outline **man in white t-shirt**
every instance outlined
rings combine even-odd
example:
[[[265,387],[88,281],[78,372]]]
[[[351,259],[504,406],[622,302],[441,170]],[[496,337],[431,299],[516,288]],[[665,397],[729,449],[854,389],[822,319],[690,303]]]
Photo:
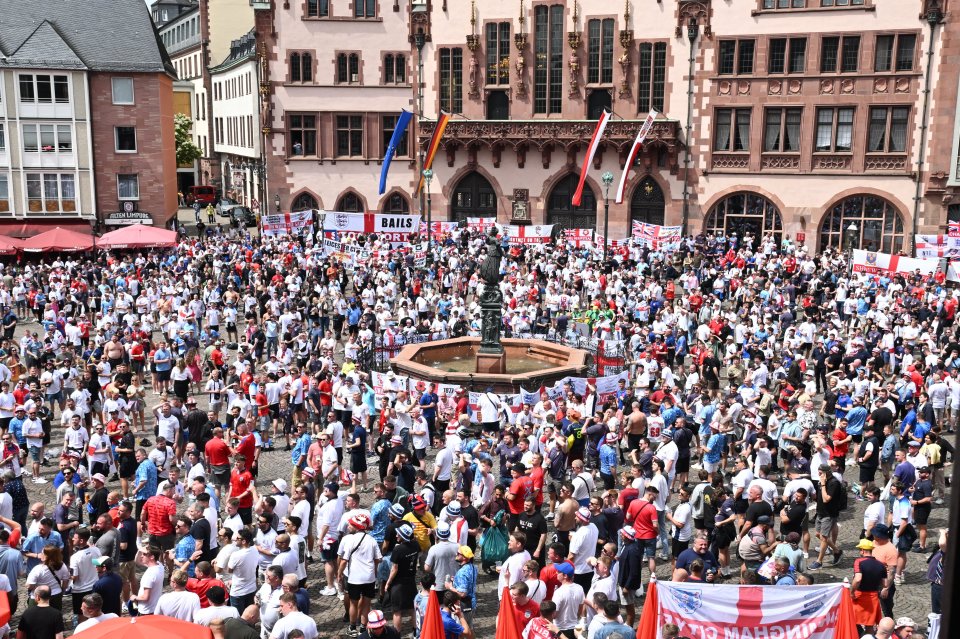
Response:
[[[347,594],[349,601],[349,619],[351,634],[359,632],[362,621],[369,612],[370,602],[376,595],[376,571],[382,557],[379,545],[368,532],[371,526],[370,518],[365,514],[359,513],[349,519],[347,533],[341,541],[338,551],[339,562],[338,569],[338,581],[341,581],[346,573]]]
[[[163,592],[163,584],[165,576],[164,566],[158,562],[162,552],[159,547],[150,546],[141,549],[138,555],[137,562],[146,567],[140,581],[138,593],[130,598],[137,604],[138,612],[142,614],[155,614],[158,602]]]
[[[576,513],[576,520],[577,526],[570,538],[570,543],[568,560],[574,564],[574,580],[585,592],[589,590],[594,573],[594,568],[588,563],[588,559],[595,557],[599,532],[595,524],[591,523],[591,514],[589,508],[581,507]]]
[[[525,543],[526,539],[524,531],[517,531],[509,536],[508,543],[508,550],[510,554],[500,567],[497,591],[499,597],[502,597],[503,590],[518,582],[523,580],[523,567],[526,562],[530,560],[529,552],[525,550]]]
[[[280,613],[282,617],[276,622],[270,634],[270,639],[288,639],[289,633],[294,630],[300,630],[303,634],[304,639],[315,639],[318,635],[316,623],[313,619],[297,609],[296,595],[288,591],[280,596]]]
[[[201,610],[199,597],[196,593],[185,590],[188,579],[187,571],[182,570],[176,570],[171,575],[170,584],[173,590],[162,595],[157,604],[155,614],[166,616],[193,623],[195,614]]]
[[[247,528],[243,528],[235,533],[234,539],[237,549],[230,556],[225,567],[227,572],[231,574],[230,604],[238,610],[243,610],[253,602],[257,587],[257,569],[260,558],[260,554],[255,546],[253,532]]]
[[[81,622],[74,628],[73,633],[75,635],[98,624],[119,617],[115,613],[102,613],[103,598],[98,593],[90,593],[85,596],[81,605],[81,617],[86,618],[86,621]]]
[[[557,610],[554,622],[563,634],[569,634],[577,624],[579,618],[585,614],[585,594],[583,588],[574,581],[574,567],[568,562],[556,563],[557,577],[559,585],[554,592],[552,600],[557,605]]]
[[[210,605],[194,613],[193,622],[202,626],[209,627],[212,622],[217,619],[239,618],[239,614],[235,608],[226,604],[226,591],[221,586],[212,586],[206,592],[206,596]]]

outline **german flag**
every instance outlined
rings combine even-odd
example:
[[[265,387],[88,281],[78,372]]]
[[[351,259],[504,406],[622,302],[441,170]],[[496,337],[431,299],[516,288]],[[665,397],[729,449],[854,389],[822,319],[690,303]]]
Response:
[[[430,142],[425,156],[418,185],[414,197],[418,196],[423,188],[424,182],[422,171],[431,169],[434,158],[437,152],[446,126],[450,118],[450,115],[441,111],[436,126],[435,130]]]

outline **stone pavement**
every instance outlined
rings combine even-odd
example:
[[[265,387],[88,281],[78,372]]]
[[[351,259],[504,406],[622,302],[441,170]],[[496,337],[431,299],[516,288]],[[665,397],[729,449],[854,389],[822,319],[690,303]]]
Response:
[[[926,556],[910,552],[905,583],[897,589],[895,611],[897,615],[910,615],[924,628],[930,608],[929,584],[926,580]],[[861,528],[865,502],[856,502],[851,494],[849,511],[841,517],[839,539],[845,554],[837,567],[830,566],[829,554],[824,569],[812,572],[818,584],[841,581],[846,577],[852,579],[852,564],[858,554],[855,548]],[[346,625],[341,620],[344,611],[342,603],[335,597],[324,597],[318,593],[324,585],[322,562],[314,561],[308,568],[308,586],[311,596],[311,611],[323,636],[345,635]],[[497,580],[480,572],[478,586],[478,605],[474,616],[476,637],[491,637],[494,633],[498,609]],[[290,479],[290,456],[282,447],[278,450],[262,453],[257,488],[267,494],[270,481],[276,478]],[[32,501],[44,501],[50,514],[54,506],[55,494],[52,484],[37,485],[26,480],[25,485]],[[935,506],[930,519],[928,547],[935,545],[940,529],[948,526],[948,506]],[[670,579],[669,562],[658,564],[657,575],[659,579]],[[53,446],[62,444],[62,428],[55,427],[52,437]],[[56,460],[51,460],[52,465],[44,468],[43,475],[51,480],[56,471]],[[148,391],[148,416],[158,402],[158,396]],[[22,322],[17,332],[17,340],[27,328],[35,331],[36,325]],[[847,480],[851,483],[857,478],[855,468],[847,470]],[[371,493],[363,493],[363,507],[370,507]],[[206,409],[206,395],[197,396],[200,408]],[[25,588],[21,580],[20,602],[25,602]],[[119,489],[118,482],[111,482],[107,488]],[[739,566],[734,549],[731,553],[733,563]],[[152,431],[152,423],[148,417],[148,429]],[[952,465],[947,467],[947,476],[951,473]],[[403,635],[410,636],[409,626]],[[815,555],[815,538],[811,550]],[[371,471],[375,474],[375,465],[371,464]]]

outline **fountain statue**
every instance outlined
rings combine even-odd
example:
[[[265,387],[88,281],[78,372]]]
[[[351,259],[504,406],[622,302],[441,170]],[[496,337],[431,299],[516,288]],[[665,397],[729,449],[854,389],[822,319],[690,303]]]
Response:
[[[496,228],[492,226],[488,232],[486,239],[486,257],[480,268],[480,276],[484,283],[483,290],[478,297],[481,308],[481,342],[477,357],[478,372],[505,372],[505,362],[504,351],[500,338],[500,332],[502,324],[502,315],[503,295],[500,289],[501,276],[500,272],[502,252],[496,233]]]

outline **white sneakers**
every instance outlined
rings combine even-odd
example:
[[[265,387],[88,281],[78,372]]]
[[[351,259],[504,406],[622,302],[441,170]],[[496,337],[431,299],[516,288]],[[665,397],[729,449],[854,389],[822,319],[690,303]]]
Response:
[[[42,477],[33,477],[32,482],[35,484],[45,484],[49,483],[48,480],[47,480]]]
[[[333,587],[327,586],[320,591],[321,596],[333,596],[337,594],[337,590]]]

